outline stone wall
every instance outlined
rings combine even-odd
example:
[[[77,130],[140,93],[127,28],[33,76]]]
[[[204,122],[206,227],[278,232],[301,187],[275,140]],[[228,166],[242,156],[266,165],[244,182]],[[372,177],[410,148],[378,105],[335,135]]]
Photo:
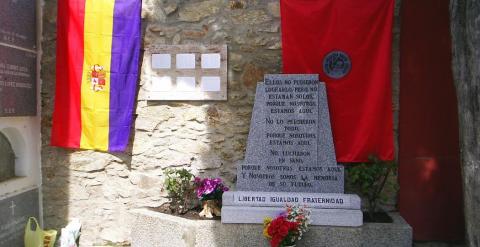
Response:
[[[191,0],[144,0],[142,12],[144,38],[143,47],[153,44],[227,44],[229,49],[228,60],[228,101],[220,102],[150,102],[139,100],[136,107],[135,118],[129,149],[126,153],[118,154],[57,148],[49,146],[50,132],[54,98],[55,82],[56,0],[45,0],[43,23],[43,48],[41,76],[42,80],[42,163],[44,214],[46,227],[60,229],[71,217],[79,217],[83,223],[82,246],[110,243],[129,243],[132,218],[129,211],[136,208],[159,206],[166,202],[166,192],[162,190],[164,169],[168,167],[188,167],[194,173],[201,176],[222,176],[230,186],[234,184],[236,163],[243,159],[253,103],[256,83],[262,79],[264,73],[281,73],[281,46],[279,0],[209,0],[205,1]],[[146,72],[142,69],[141,84],[143,85]],[[395,102],[398,102],[398,90],[394,90]],[[398,89],[398,75],[395,84]]]
[[[464,213],[466,224],[466,240],[467,246],[480,246],[480,146],[479,144],[480,136],[480,51],[478,48],[480,45],[480,18],[480,6],[477,2],[469,0],[465,1],[451,0],[450,5],[452,44],[453,61],[452,64],[458,104],[462,168],[464,197]]]

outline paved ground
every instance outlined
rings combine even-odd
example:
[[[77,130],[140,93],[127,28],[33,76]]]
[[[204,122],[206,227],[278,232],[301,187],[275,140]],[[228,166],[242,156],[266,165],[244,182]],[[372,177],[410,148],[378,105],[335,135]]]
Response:
[[[460,242],[420,242],[416,241],[418,242],[414,242],[413,247],[466,247],[466,245],[464,243]]]
[[[466,247],[466,245],[462,243],[454,242],[414,242],[413,247]],[[118,247],[118,245],[109,245],[107,246],[94,246],[97,247]],[[122,246],[122,247],[126,247],[129,245],[124,245],[126,246]]]

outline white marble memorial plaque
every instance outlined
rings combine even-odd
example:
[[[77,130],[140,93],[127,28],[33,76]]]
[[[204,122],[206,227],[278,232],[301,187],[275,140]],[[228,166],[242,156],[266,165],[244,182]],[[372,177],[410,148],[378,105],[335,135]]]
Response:
[[[196,87],[194,86],[196,85],[195,81],[195,77],[177,77],[176,86],[176,90],[179,91],[195,91]]]
[[[171,77],[167,76],[164,76],[160,77],[152,77],[152,79],[151,84],[152,82],[151,90],[154,91],[170,91],[172,88],[172,81]]]
[[[155,69],[170,69],[171,67],[171,54],[152,54],[152,68]]]
[[[202,54],[201,57],[201,67],[205,69],[219,69],[221,65],[220,60],[220,54],[216,53],[212,54]]]
[[[215,76],[209,77],[211,76],[206,76],[201,78],[201,90],[206,92],[211,91],[220,91],[220,77],[213,77]]]
[[[198,45],[194,44],[184,45],[159,45],[154,44],[145,48],[144,57],[146,64],[147,71],[141,76],[142,84],[139,94],[139,99],[154,100],[227,100],[227,83],[228,79],[227,60],[227,45]],[[170,80],[163,78],[168,76]]]
[[[176,57],[176,68],[179,69],[195,69],[195,54],[177,54]]]

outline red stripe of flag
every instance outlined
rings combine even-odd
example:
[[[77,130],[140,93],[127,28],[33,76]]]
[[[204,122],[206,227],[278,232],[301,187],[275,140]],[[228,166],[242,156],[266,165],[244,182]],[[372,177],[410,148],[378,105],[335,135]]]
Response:
[[[85,0],[62,0],[58,2],[57,25],[57,52],[56,75],[56,91],[51,140],[51,145],[58,146],[76,148],[80,147],[81,121],[81,117],[80,113],[81,105],[80,97],[84,54],[84,32]]]

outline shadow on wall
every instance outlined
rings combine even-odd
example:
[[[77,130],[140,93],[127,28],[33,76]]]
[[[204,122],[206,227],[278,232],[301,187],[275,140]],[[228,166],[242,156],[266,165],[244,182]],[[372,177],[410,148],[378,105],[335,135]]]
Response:
[[[41,135],[42,141],[41,150],[42,192],[43,206],[44,228],[49,229],[59,229],[68,223],[69,208],[68,206],[70,199],[69,187],[70,183],[70,170],[69,172],[70,157],[74,150],[60,149],[48,146],[50,142],[55,86],[55,69],[56,29],[56,1],[45,1],[43,5],[43,28],[42,39],[41,78],[42,82],[41,91],[41,103],[42,107],[41,116]]]

